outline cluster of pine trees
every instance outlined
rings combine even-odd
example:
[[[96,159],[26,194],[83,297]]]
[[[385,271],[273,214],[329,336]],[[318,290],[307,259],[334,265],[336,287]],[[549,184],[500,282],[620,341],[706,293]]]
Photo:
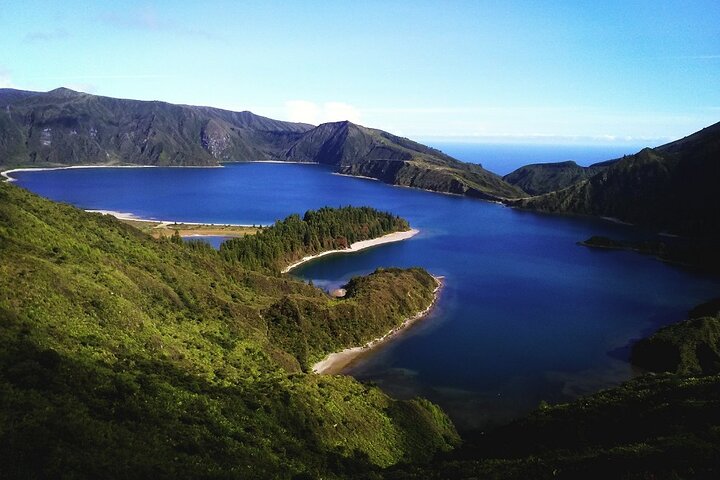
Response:
[[[353,243],[378,237],[390,233],[410,229],[407,221],[397,216],[368,207],[348,207],[338,208],[323,208],[313,211],[307,211],[302,218],[296,214],[279,221],[255,235],[250,235],[224,242],[221,247],[221,255],[228,260],[234,260],[251,269],[264,269],[269,271],[278,272],[285,266],[308,255],[313,255],[324,251],[347,248]]]

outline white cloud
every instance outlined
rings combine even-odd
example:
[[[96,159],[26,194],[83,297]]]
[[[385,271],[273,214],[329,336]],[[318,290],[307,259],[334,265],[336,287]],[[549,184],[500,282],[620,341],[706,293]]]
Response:
[[[16,88],[12,81],[9,71],[0,66],[0,88]]]
[[[320,107],[316,104],[312,102],[301,100],[286,101],[287,119],[293,122],[298,122],[314,124],[318,124],[320,115]]]
[[[341,102],[326,102],[321,105],[316,103],[304,100],[292,100],[285,103],[286,111],[288,121],[308,123],[316,125],[323,123],[348,120],[355,123],[360,123],[361,119],[361,113],[357,108],[349,104]]]
[[[361,115],[359,110],[355,106],[340,102],[328,102],[324,104],[323,112],[325,117],[324,122],[349,120],[354,123],[360,123]]]

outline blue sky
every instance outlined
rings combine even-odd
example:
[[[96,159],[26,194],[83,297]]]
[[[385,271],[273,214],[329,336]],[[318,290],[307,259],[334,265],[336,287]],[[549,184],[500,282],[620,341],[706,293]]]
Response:
[[[250,111],[275,118],[319,123],[343,118],[417,139],[448,139],[471,141],[655,144],[686,135],[720,119],[720,1],[600,1],[552,2],[530,1],[442,1],[263,2],[31,1],[0,0],[0,86],[43,91],[63,86],[101,95],[212,106]]]

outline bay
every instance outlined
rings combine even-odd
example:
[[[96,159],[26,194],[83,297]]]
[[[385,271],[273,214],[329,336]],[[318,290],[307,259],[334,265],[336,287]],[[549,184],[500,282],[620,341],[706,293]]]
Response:
[[[412,328],[354,363],[344,372],[364,381],[373,381],[390,393],[403,399],[423,395],[445,407],[460,428],[486,427],[508,421],[537,406],[541,401],[558,402],[622,382],[634,374],[627,361],[631,342],[666,324],[682,320],[689,308],[718,294],[720,278],[665,264],[648,257],[626,252],[592,250],[575,244],[595,234],[619,238],[647,237],[653,234],[634,227],[594,219],[523,212],[473,199],[389,186],[378,182],[335,175],[330,169],[315,165],[246,163],[217,168],[76,169],[13,173],[19,185],[54,200],[71,203],[82,208],[126,212],[145,218],[191,222],[269,224],[290,214],[324,206],[367,205],[405,216],[421,233],[412,239],[347,255],[328,255],[293,270],[293,274],[328,289],[344,284],[351,276],[365,274],[380,266],[420,266],[446,279],[438,302],[431,314]]]

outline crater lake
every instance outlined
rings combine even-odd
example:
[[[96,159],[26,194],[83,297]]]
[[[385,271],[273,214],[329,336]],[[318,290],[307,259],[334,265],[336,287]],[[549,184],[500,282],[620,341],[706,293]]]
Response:
[[[392,212],[409,220],[421,233],[411,239],[350,254],[329,255],[298,267],[291,273],[327,290],[343,285],[352,276],[366,274],[378,267],[424,267],[433,274],[445,277],[439,300],[430,314],[403,333],[358,359],[344,371],[363,381],[372,381],[397,398],[424,396],[442,405],[461,429],[485,427],[507,421],[537,406],[541,401],[558,402],[623,382],[634,374],[628,360],[631,342],[667,324],[682,320],[690,308],[718,294],[720,278],[660,262],[650,257],[629,252],[593,250],[576,244],[596,234],[620,239],[652,236],[651,232],[598,219],[530,213],[483,201],[385,185],[375,181],[341,176],[320,165],[261,163],[238,163],[219,168],[85,168],[11,173],[19,185],[48,198],[88,209],[131,213],[140,218],[192,222],[268,225],[291,214],[326,206],[365,205]]]

